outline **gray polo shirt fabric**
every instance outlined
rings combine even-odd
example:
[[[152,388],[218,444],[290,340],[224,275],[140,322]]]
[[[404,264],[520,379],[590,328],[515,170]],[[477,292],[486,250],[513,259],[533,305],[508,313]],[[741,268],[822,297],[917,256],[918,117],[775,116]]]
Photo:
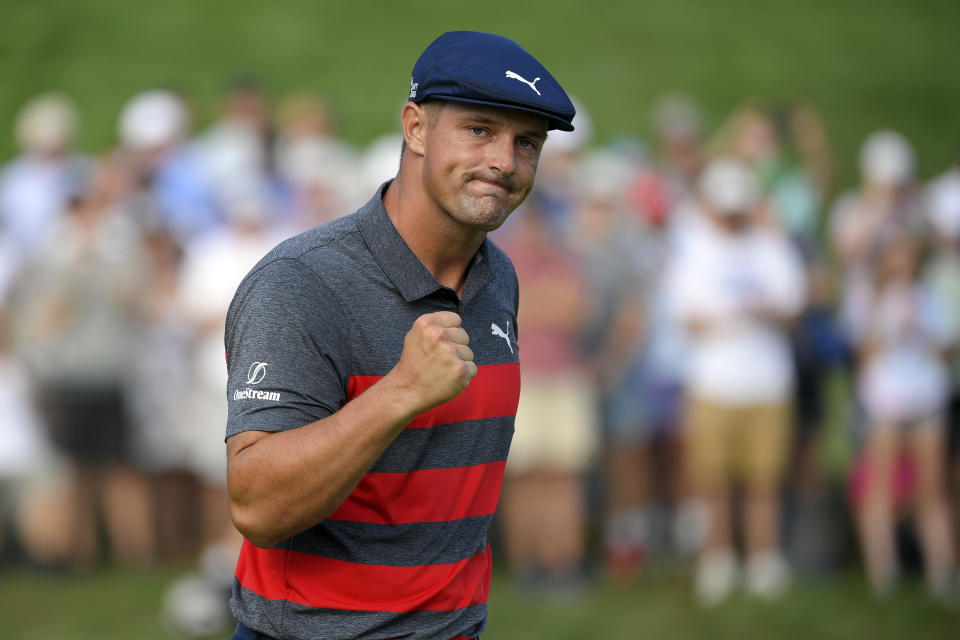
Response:
[[[227,437],[247,430],[278,431],[297,428],[332,414],[388,373],[400,357],[404,337],[418,316],[440,310],[457,311],[469,336],[479,372],[464,392],[452,400],[415,418],[382,454],[344,503],[327,520],[266,550],[244,541],[230,605],[239,623],[279,639],[364,639],[476,637],[485,627],[491,567],[487,531],[498,500],[519,397],[520,377],[516,339],[517,279],[509,258],[488,239],[471,262],[461,298],[435,280],[396,231],[381,202],[386,185],[363,207],[355,213],[285,241],[263,258],[241,283],[229,310],[225,337],[229,378]]]

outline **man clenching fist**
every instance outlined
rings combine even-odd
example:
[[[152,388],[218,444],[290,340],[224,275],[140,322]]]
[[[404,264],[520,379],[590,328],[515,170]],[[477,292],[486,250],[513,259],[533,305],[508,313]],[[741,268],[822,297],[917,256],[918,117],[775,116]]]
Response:
[[[403,349],[399,360],[390,375],[395,375],[409,388],[411,399],[415,402],[411,410],[415,416],[453,398],[466,388],[477,372],[473,353],[469,346],[469,336],[461,326],[461,316],[447,310],[419,316],[405,337]]]
[[[402,637],[465,640],[477,638],[485,627],[491,560],[486,531],[496,509],[520,393],[519,350],[515,348],[519,293],[517,276],[509,257],[488,238],[532,190],[541,150],[551,129],[573,130],[574,107],[555,77],[516,42],[496,34],[461,31],[442,34],[425,49],[412,70],[408,100],[398,113],[404,141],[397,176],[382,185],[361,209],[281,243],[255,266],[240,285],[227,318],[226,339],[230,399],[227,426],[228,489],[232,520],[245,537],[230,603],[238,624],[235,640],[314,638]],[[464,327],[485,329],[472,344]]]
[[[251,430],[239,433],[228,440],[228,487],[234,524],[256,546],[268,547],[321,521],[339,507],[378,457],[416,416],[455,397],[466,388],[478,371],[467,333],[461,326],[461,317],[454,312],[442,311],[419,316],[405,337],[400,359],[389,373],[334,414],[299,428],[278,432]],[[264,468],[270,469],[270,475],[263,475]]]

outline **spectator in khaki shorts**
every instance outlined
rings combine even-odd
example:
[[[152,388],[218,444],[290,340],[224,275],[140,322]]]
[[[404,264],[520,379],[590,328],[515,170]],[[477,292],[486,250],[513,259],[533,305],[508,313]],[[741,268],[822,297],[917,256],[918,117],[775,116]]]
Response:
[[[789,569],[779,550],[779,492],[790,435],[790,401],[794,381],[787,328],[804,303],[804,279],[800,257],[784,235],[760,217],[761,194],[755,175],[743,165],[733,160],[716,160],[707,167],[697,184],[697,215],[690,225],[687,238],[668,270],[677,316],[689,336],[689,353],[685,382],[688,416],[688,454],[690,479],[710,514],[710,523],[696,571],[695,586],[700,602],[708,606],[722,601],[736,587],[739,571],[731,537],[730,496],[734,483],[741,482],[745,491],[743,513],[747,561],[745,579],[749,593],[770,599],[782,594],[789,581]]]

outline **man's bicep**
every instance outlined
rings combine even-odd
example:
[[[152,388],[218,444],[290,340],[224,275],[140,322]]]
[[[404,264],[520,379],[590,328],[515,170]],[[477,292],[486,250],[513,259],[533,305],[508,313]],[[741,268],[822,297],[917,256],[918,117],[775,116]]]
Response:
[[[228,412],[227,437],[249,430],[272,432],[295,428],[322,418],[338,410],[344,402],[346,390],[342,363],[348,348],[342,336],[343,319],[331,293],[324,290],[301,271],[304,267],[293,261],[285,261],[251,277],[242,285],[228,315],[225,343],[227,355],[228,383],[227,392]]]

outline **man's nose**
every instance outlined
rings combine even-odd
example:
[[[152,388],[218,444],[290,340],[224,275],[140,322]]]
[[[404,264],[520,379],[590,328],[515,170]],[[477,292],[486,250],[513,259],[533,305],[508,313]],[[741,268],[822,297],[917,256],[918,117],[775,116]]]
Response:
[[[500,135],[488,145],[488,155],[487,160],[489,168],[498,170],[501,174],[508,175],[514,173],[516,166],[515,146],[512,136],[506,136]]]

